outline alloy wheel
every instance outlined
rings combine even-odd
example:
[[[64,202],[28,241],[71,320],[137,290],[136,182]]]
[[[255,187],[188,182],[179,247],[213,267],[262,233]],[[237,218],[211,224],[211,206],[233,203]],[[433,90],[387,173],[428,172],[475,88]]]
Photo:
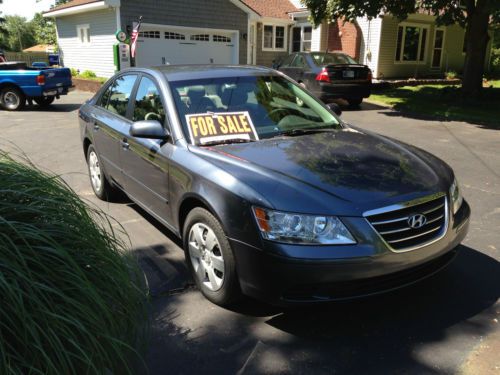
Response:
[[[220,289],[223,285],[225,273],[224,268],[224,261],[219,242],[213,230],[203,223],[196,223],[191,228],[189,232],[188,242],[190,259],[196,276],[200,282],[208,289],[215,292]]]
[[[96,191],[100,191],[102,184],[102,175],[99,160],[96,153],[92,150],[89,155],[89,167],[91,182],[93,187]]]

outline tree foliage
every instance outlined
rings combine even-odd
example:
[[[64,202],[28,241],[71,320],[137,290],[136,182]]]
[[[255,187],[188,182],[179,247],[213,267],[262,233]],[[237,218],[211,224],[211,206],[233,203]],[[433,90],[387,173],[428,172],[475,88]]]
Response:
[[[53,18],[44,18],[41,13],[36,13],[31,23],[34,34],[34,37],[37,44],[44,44],[55,45],[57,41],[55,25]]]
[[[18,16],[6,16],[4,26],[7,32],[5,39],[6,48],[12,51],[21,51],[26,48],[32,47],[35,43],[35,39],[33,35],[33,29],[31,23],[27,22],[26,18]]]

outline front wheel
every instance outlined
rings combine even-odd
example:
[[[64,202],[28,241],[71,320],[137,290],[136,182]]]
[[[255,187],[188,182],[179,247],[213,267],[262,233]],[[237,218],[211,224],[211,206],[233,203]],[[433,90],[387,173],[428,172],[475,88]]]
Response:
[[[22,91],[15,87],[4,87],[0,92],[0,106],[4,109],[10,111],[18,111],[23,109],[26,103],[26,98]]]
[[[54,102],[55,98],[55,96],[49,96],[45,97],[38,97],[34,98],[34,100],[40,107],[45,108],[49,106]]]
[[[241,297],[241,293],[236,273],[235,259],[228,240],[218,220],[209,212],[205,209],[199,207],[194,209],[187,215],[183,231],[183,238],[187,264],[198,288],[207,299],[218,305],[227,306],[235,302]]]

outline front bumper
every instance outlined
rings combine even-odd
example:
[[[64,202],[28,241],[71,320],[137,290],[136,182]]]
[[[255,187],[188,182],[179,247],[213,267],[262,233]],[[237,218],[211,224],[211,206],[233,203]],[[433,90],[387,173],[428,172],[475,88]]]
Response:
[[[440,240],[412,251],[397,253],[389,250],[374,231],[362,225],[364,218],[354,218],[342,219],[351,221],[349,228],[359,228],[355,236],[360,239],[357,245],[335,246],[304,246],[266,242],[264,249],[259,249],[236,240],[230,240],[235,254],[238,274],[243,293],[276,305],[280,305],[349,299],[385,292],[408,285],[431,275],[443,268],[452,260],[457,251],[457,247],[467,234],[469,224],[470,208],[465,200],[457,214],[452,216],[446,234]]]

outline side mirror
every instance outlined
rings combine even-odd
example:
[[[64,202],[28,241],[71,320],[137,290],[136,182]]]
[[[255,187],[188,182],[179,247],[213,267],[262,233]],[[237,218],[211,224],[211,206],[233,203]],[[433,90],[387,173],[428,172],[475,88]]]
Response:
[[[342,111],[339,105],[335,103],[329,103],[325,105],[332,111],[339,116],[341,116],[342,112]]]
[[[140,121],[133,123],[129,130],[129,134],[134,137],[140,138],[159,139],[166,139],[170,136],[169,131],[164,128],[161,123],[155,120],[147,120],[143,121]]]

